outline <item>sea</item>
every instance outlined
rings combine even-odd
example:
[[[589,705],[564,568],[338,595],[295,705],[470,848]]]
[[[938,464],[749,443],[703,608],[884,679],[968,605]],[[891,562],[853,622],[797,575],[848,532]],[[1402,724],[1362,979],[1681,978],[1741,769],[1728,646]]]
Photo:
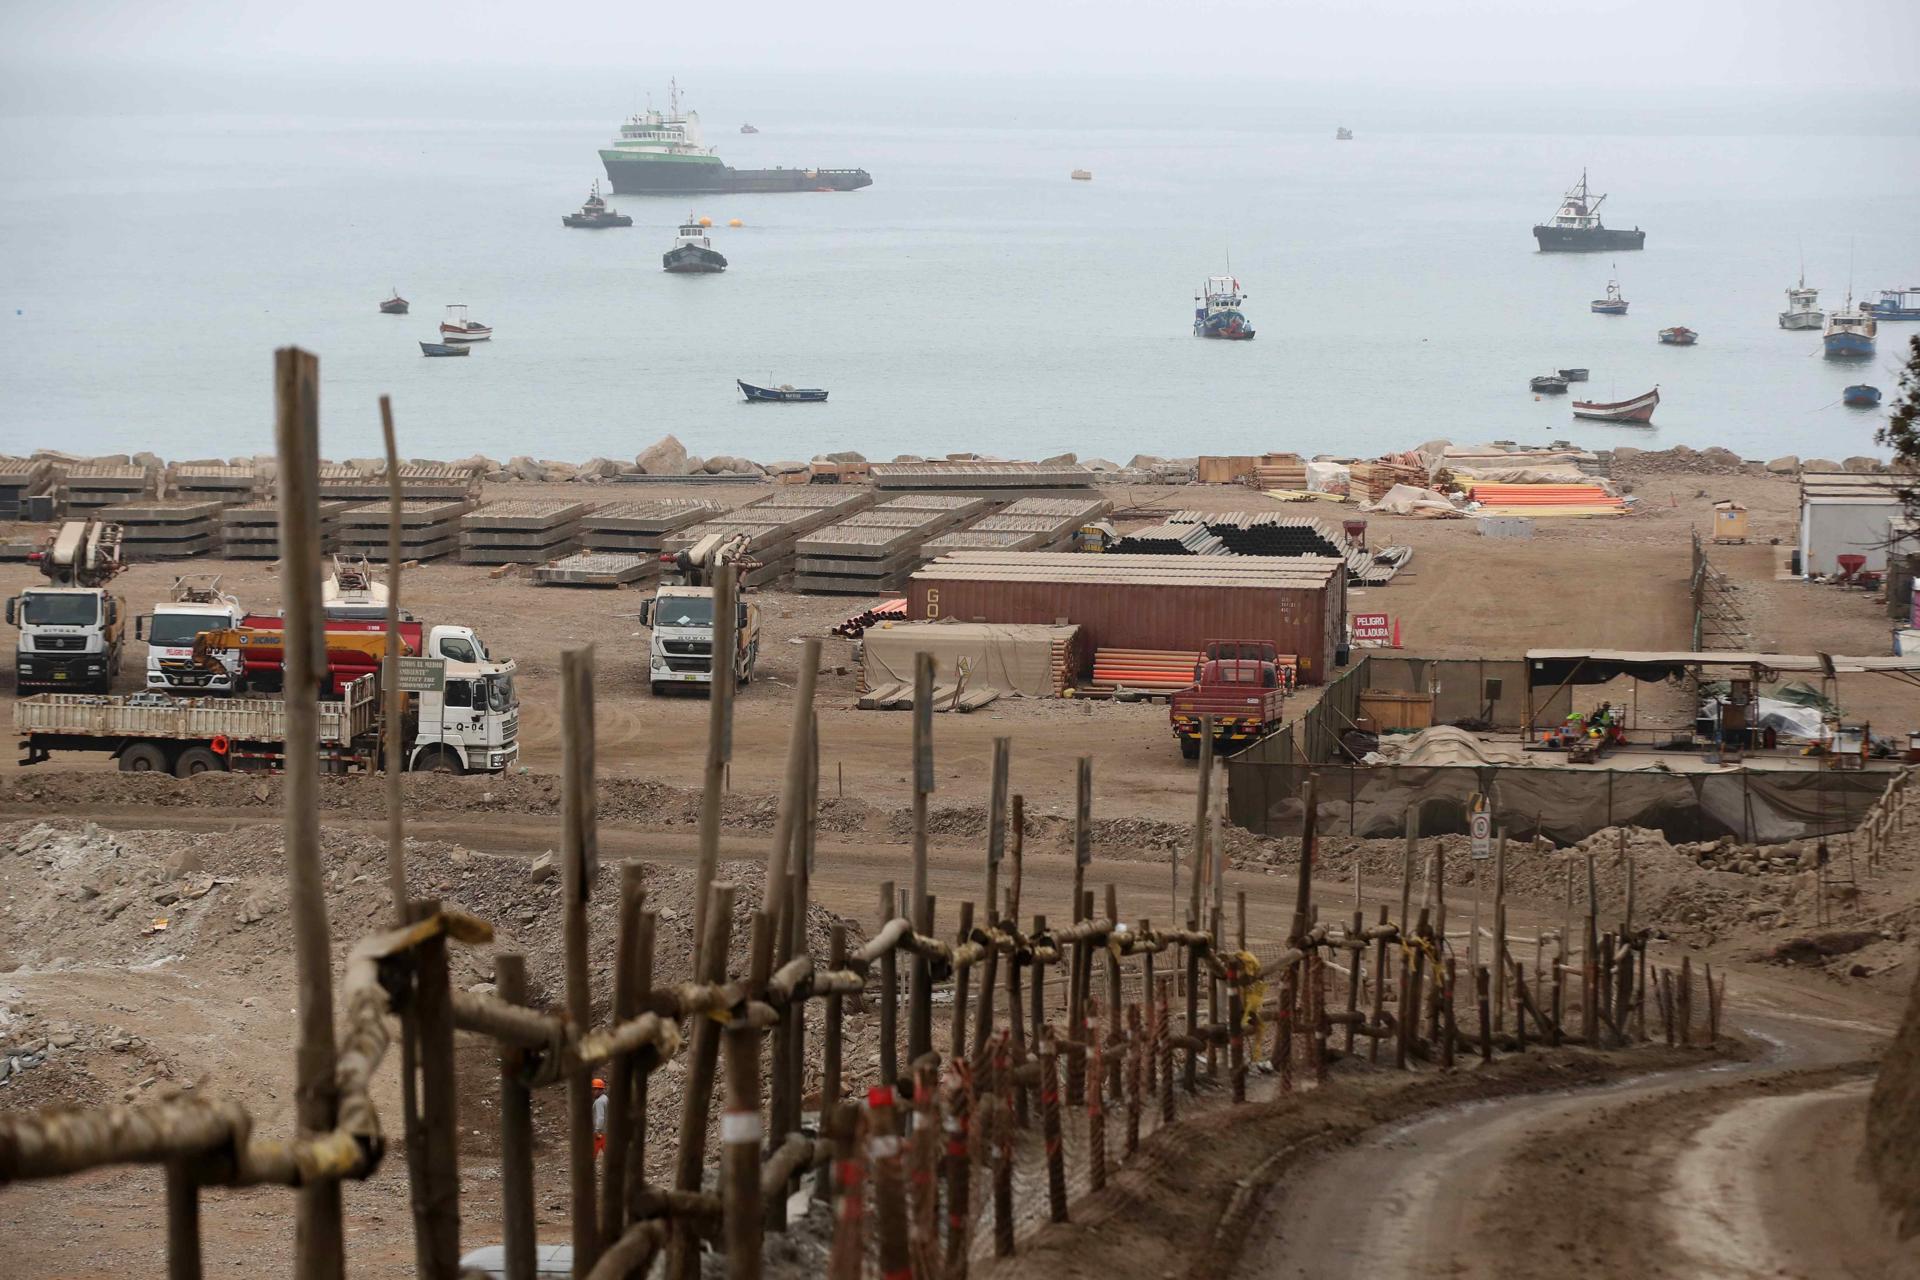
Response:
[[[173,460],[271,451],[271,351],[294,343],[320,356],[325,456],[378,453],[377,397],[391,395],[403,455],[627,459],[669,432],[695,453],[781,461],[850,448],[875,459],[965,451],[1017,459],[1282,451],[1368,456],[1429,441],[1725,446],[1752,458],[1869,454],[1885,412],[1844,408],[1841,389],[1864,380],[1893,396],[1914,324],[1883,323],[1875,360],[1851,365],[1822,359],[1818,333],[1780,330],[1784,291],[1803,273],[1826,305],[1920,282],[1920,95],[1680,91],[1625,95],[1433,89],[1010,78],[925,83],[908,76],[678,75],[711,145],[733,166],[866,167],[874,185],[846,194],[612,198],[634,226],[593,232],[561,226],[602,173],[597,156],[628,112],[665,98],[672,67],[607,71],[315,69],[274,77],[29,78],[0,95],[0,451],[154,452]],[[1529,233],[1586,171],[1611,226],[1645,228],[1647,248],[1610,255],[1539,254]],[[1575,422],[1566,397],[1535,397],[1528,378],[1572,365],[1590,368],[1589,398],[1619,400],[1658,386],[1663,398],[1651,430]],[[1192,335],[1195,288],[1216,272],[1238,278],[1255,341],[1207,342]],[[686,216],[711,218],[723,276],[667,276],[659,258]],[[446,304],[463,304],[496,335],[460,361],[421,358]],[[746,405],[734,380],[827,387],[826,405]],[[1612,277],[1632,304],[1626,318],[1589,313]],[[1656,331],[1679,324],[1699,331],[1695,348],[1661,346]],[[406,318],[376,313],[394,288],[413,302]]]

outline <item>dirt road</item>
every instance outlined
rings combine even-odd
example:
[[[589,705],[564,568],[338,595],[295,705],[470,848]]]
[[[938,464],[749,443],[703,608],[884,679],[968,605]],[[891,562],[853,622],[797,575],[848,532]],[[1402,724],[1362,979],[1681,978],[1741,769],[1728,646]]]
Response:
[[[1736,1023],[1764,1049],[1750,1060],[1624,1080],[1606,1086],[1450,1108],[1376,1131],[1357,1145],[1292,1173],[1245,1248],[1238,1274],[1246,1280],[1493,1276],[1516,1280],[1577,1270],[1595,1274],[1674,1278],[1835,1277],[1887,1280],[1915,1275],[1912,1247],[1898,1245],[1854,1169],[1872,1067],[1861,1059],[1885,1033],[1871,1023],[1775,1008],[1734,1013]]]

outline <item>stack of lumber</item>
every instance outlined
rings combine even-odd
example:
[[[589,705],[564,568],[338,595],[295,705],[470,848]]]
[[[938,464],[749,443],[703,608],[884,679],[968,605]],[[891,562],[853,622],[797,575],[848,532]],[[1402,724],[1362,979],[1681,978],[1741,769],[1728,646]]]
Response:
[[[1092,679],[1087,688],[1097,692],[1112,692],[1122,689],[1169,693],[1187,688],[1194,683],[1194,672],[1201,654],[1190,652],[1113,648],[1103,648],[1095,650]]]
[[[1479,504],[1483,515],[1522,515],[1536,517],[1618,516],[1627,513],[1624,499],[1608,494],[1602,486],[1575,484],[1475,484],[1469,492],[1470,499]]]
[[[48,460],[7,457],[0,457],[0,520],[11,521],[26,519],[27,498],[41,492],[53,477],[52,468]]]
[[[107,463],[72,463],[63,465],[59,490],[61,507],[68,512],[119,505],[155,497],[157,493],[157,475],[143,466]]]
[[[462,499],[407,499],[400,509],[401,553],[404,559],[423,561],[450,555],[459,548],[461,518],[474,504]],[[351,507],[340,518],[339,542],[342,550],[363,554],[376,561],[386,558],[388,531],[391,524],[389,503],[373,501]]]
[[[1252,469],[1247,482],[1254,487],[1263,489],[1306,490],[1305,460],[1295,452],[1266,453]]]
[[[1230,484],[1244,482],[1252,476],[1254,470],[1263,459],[1256,455],[1204,455],[1196,458],[1196,478],[1200,483],[1213,484]]]
[[[125,504],[99,512],[100,516],[120,524],[123,530],[123,556],[130,562],[185,558],[208,554],[222,546],[221,502],[216,500],[197,499],[189,500],[164,500]]]
[[[540,564],[569,554],[578,549],[579,520],[591,510],[591,503],[562,499],[506,499],[487,502],[460,517],[461,563],[484,565],[515,564]]]
[[[1350,477],[1349,492],[1352,497],[1365,502],[1377,502],[1397,484],[1404,484],[1418,488],[1426,488],[1430,483],[1428,473],[1421,467],[1383,461],[1352,463],[1349,468]]]
[[[251,501],[263,491],[263,479],[251,464],[173,464],[166,472],[167,491],[170,496],[182,499],[214,500],[224,505],[244,504]]]
[[[438,464],[402,464],[399,469],[403,500],[434,499],[469,500],[479,497],[480,475],[467,469]],[[384,468],[372,473],[345,465],[325,464],[320,468],[319,486],[322,497],[351,498],[386,501],[389,497],[388,478]]]
[[[280,553],[278,504],[270,499],[225,506],[220,513],[223,557],[230,559],[277,559]],[[331,552],[339,547],[340,520],[346,511],[361,504],[351,500],[322,498],[319,503],[321,550]]]
[[[658,554],[582,551],[561,557],[533,569],[532,578],[535,585],[574,587],[615,588],[657,577],[661,568]]]
[[[724,509],[716,503],[690,499],[653,499],[602,505],[583,515],[580,520],[580,540],[588,551],[633,553],[658,558],[663,538],[669,533],[717,515]]]

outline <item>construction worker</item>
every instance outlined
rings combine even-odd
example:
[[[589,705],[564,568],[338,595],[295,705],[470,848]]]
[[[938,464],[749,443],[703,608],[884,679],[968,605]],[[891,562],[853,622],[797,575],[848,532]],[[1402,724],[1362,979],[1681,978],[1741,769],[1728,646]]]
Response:
[[[606,1134],[608,1110],[608,1101],[604,1079],[595,1077],[592,1081],[594,1096],[592,1106],[592,1120],[594,1135],[594,1150],[596,1157],[604,1153],[606,1142]]]

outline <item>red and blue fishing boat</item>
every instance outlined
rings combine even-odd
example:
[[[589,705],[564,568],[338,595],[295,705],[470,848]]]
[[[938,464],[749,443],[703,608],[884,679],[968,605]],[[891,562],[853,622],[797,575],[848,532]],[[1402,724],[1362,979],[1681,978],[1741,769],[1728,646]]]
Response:
[[[1846,387],[1843,393],[1843,401],[1846,406],[1869,408],[1879,405],[1883,396],[1879,388],[1868,384],[1856,384]]]
[[[1196,293],[1194,333],[1201,337],[1231,340],[1252,340],[1256,332],[1247,322],[1240,308],[1245,299],[1236,278],[1226,275],[1209,276],[1201,290]]]
[[[1882,290],[1879,302],[1863,303],[1863,308],[1877,320],[1920,321],[1920,285],[1902,290]]]

